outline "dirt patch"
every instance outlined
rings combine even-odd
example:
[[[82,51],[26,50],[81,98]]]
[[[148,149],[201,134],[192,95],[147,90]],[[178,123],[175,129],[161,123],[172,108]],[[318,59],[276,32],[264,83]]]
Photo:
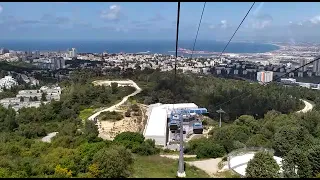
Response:
[[[219,170],[218,166],[219,162],[223,159],[221,158],[216,158],[214,159],[202,160],[198,161],[186,162],[190,165],[192,165],[204,171],[210,175],[212,177],[214,177],[214,173],[215,175]]]
[[[123,105],[116,109],[115,111],[119,113],[123,113],[124,118],[118,121],[113,122],[111,121],[99,121],[98,125],[99,131],[99,137],[103,138],[104,139],[112,140],[115,136],[123,132],[129,131],[130,132],[143,132],[145,123],[145,113],[146,109],[142,106],[139,105],[139,111],[141,111],[141,116],[133,115],[134,113],[132,112],[130,117],[125,117],[124,114],[127,111],[128,107],[127,105]]]

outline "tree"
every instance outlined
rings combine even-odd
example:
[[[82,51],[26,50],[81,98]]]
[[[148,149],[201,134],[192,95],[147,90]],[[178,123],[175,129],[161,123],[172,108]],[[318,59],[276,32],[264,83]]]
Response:
[[[85,129],[84,133],[88,135],[88,134],[92,134],[96,136],[98,136],[99,132],[97,127],[93,121],[87,120],[85,122]]]
[[[63,168],[59,165],[57,165],[55,169],[54,177],[59,178],[70,178],[72,175],[72,171],[68,170],[67,168]]]
[[[246,143],[247,146],[250,147],[266,147],[271,148],[272,146],[271,142],[265,137],[261,134],[254,134],[256,135],[251,136]]]
[[[308,159],[310,162],[312,168],[312,172],[313,176],[315,176],[320,173],[320,146],[319,145],[312,148],[308,151]]]
[[[101,178],[125,178],[130,176],[132,172],[132,165],[134,161],[131,153],[123,147],[121,146],[113,146],[109,148],[106,147],[100,150],[94,155],[93,160],[93,164],[95,164],[91,166],[91,173],[95,175],[96,177]]]
[[[47,94],[43,92],[41,95],[41,101],[47,101],[46,95]]]
[[[137,104],[133,104],[131,107],[132,110],[136,112],[138,112],[140,108],[139,107]]]
[[[296,127],[287,125],[287,126],[282,127],[276,134],[275,132],[275,136],[274,138],[276,150],[280,152],[281,154],[285,154],[295,147],[296,146],[298,142],[297,141],[298,128]]]
[[[38,97],[36,96],[34,96],[33,99],[33,101],[38,101]]]
[[[118,89],[118,83],[111,83],[112,94],[113,94],[117,93]]]
[[[195,153],[197,158],[216,158],[221,157],[226,154],[226,152],[223,146],[219,145],[220,144],[216,144],[210,143],[212,144],[206,143],[208,144],[202,144],[196,148]]]
[[[133,145],[132,152],[135,153],[140,154],[138,155],[146,156],[156,154],[160,152],[155,146],[155,140],[148,139],[143,142],[144,143],[139,144],[137,143]]]
[[[125,113],[125,117],[130,117],[131,115],[130,109],[129,111],[128,109]]]
[[[123,132],[119,134],[114,138],[114,142],[117,144],[120,144],[124,146],[129,149],[131,149],[135,146],[137,146],[143,143],[144,141],[144,137],[141,133],[133,132]]]
[[[249,178],[279,178],[280,176],[279,172],[280,168],[279,166],[271,154],[267,152],[257,152],[252,159],[248,162],[246,170],[246,177]]]
[[[306,153],[297,148],[293,148],[283,159],[282,164],[283,173],[285,178],[311,178],[312,176],[312,168],[310,163],[306,155]]]

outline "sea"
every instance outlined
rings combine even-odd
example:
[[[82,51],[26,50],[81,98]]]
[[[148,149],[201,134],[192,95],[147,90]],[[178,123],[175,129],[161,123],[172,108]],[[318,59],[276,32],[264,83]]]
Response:
[[[175,48],[175,41],[165,40],[95,40],[0,40],[0,48],[4,48],[17,51],[65,51],[71,48],[76,48],[77,52],[84,53],[100,53],[104,52],[111,53],[148,53],[152,54],[156,53],[163,54],[174,54]],[[263,53],[273,51],[279,49],[277,45],[258,43],[236,42],[231,42],[225,51],[225,53]],[[210,41],[198,40],[195,47],[195,51],[221,52],[225,46],[227,42],[217,41]],[[180,40],[178,46],[180,48],[188,49],[192,50],[193,45],[194,41]]]

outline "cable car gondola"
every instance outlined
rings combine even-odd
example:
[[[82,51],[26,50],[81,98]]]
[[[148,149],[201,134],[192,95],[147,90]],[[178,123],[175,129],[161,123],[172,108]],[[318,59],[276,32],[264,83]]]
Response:
[[[201,122],[197,122],[193,124],[193,133],[196,134],[203,134],[203,127]]]

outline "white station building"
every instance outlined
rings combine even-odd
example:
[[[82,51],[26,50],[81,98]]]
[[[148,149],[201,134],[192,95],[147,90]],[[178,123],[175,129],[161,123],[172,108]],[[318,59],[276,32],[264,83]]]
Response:
[[[144,135],[146,139],[153,139],[155,140],[155,144],[158,145],[166,146],[168,139],[169,130],[167,126],[168,126],[169,119],[170,115],[174,108],[175,109],[191,109],[198,108],[197,104],[191,103],[167,104],[164,104],[158,103],[157,104],[153,104],[149,106],[149,108],[147,112],[148,119],[143,135]]]

